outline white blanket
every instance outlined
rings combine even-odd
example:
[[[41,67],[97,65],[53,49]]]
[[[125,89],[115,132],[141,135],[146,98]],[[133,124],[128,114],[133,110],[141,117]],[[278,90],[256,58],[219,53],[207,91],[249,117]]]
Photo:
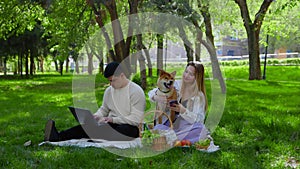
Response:
[[[46,141],[39,144],[39,146],[41,146],[47,144],[61,146],[68,146],[87,147],[92,147],[103,148],[107,147],[123,149],[133,148],[138,147],[142,147],[141,139],[139,138],[137,138],[131,141],[110,141],[98,139],[94,140],[88,139],[75,139],[57,142],[52,142]],[[213,141],[211,141],[210,145],[207,150],[202,149],[198,149],[198,150],[209,153],[215,152],[221,149],[218,147],[220,146],[214,145]]]
[[[46,141],[39,144],[39,146],[46,144],[48,144],[60,146],[68,146],[87,147],[97,147],[99,148],[110,147],[122,149],[132,148],[136,147],[140,147],[142,146],[140,138],[137,138],[131,141],[111,141],[96,139],[97,140],[85,139],[75,139],[57,142],[52,142]]]

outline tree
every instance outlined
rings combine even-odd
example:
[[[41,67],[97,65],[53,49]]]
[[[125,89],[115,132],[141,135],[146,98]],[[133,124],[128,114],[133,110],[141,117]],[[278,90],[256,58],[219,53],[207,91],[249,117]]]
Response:
[[[40,45],[40,41],[42,29],[40,25],[43,15],[44,10],[40,7],[38,3],[32,2],[22,1],[18,1],[14,0],[10,1],[5,0],[4,2],[1,2],[1,6],[0,15],[1,19],[0,34],[0,38],[8,42],[6,48],[9,49],[5,54],[5,58],[8,59],[13,57],[18,56],[17,70],[22,77],[23,73],[22,69],[23,65],[23,61],[25,58],[25,68],[26,76],[34,73],[35,66],[34,61],[38,53],[38,49]],[[29,63],[28,57],[30,57],[30,61]]]
[[[91,33],[95,30],[91,27],[95,26],[92,24],[93,18],[92,12],[84,0],[74,1],[76,2],[65,0],[55,0],[50,2],[51,4],[46,5],[46,17],[43,21],[42,25],[45,27],[45,31],[44,36],[49,37],[48,41],[50,50],[53,47],[52,52],[55,51],[55,58],[59,60],[60,64],[60,73],[63,74],[62,70],[64,62],[66,62],[72,52],[72,57],[76,62],[78,54],[81,49]],[[66,65],[66,71],[68,70],[67,67],[69,65]]]
[[[261,37],[269,36],[268,45],[263,37],[261,43],[268,46],[268,50],[271,54],[277,49],[283,47],[290,51],[300,51],[300,36],[298,33],[300,30],[300,18],[298,15],[300,8],[300,0],[292,0],[288,1],[277,1],[272,4],[262,26]]]
[[[249,64],[249,80],[258,80],[262,79],[261,72],[259,52],[259,40],[260,30],[265,16],[269,7],[273,1],[274,0],[264,0],[261,5],[259,10],[255,15],[254,21],[252,21],[249,12],[248,6],[246,0],[234,0],[238,5],[240,9],[241,15],[243,19],[244,26],[246,30],[248,39]]]
[[[212,65],[213,77],[214,79],[218,79],[221,87],[221,90],[223,94],[226,93],[226,87],[219,65],[217,57],[216,48],[215,49],[214,39],[211,20],[211,16],[209,11],[210,5],[208,1],[204,0],[198,0],[198,6],[202,15],[204,19],[205,28],[206,40],[205,42],[202,38],[202,32],[199,32],[197,38],[207,49],[210,55],[210,57]],[[193,23],[196,25],[196,22]]]
[[[225,93],[226,89],[225,83],[220,70],[217,58],[217,56],[214,44],[214,40],[212,32],[212,27],[210,15],[209,10],[209,2],[204,0],[200,1],[200,0],[193,2],[188,2],[181,0],[166,1],[162,1],[152,0],[151,3],[155,5],[155,6],[160,12],[171,13],[175,16],[184,17],[188,21],[193,24],[196,30],[195,32],[190,33],[189,30],[192,27],[185,28],[184,25],[186,23],[178,22],[177,25],[179,35],[183,42],[187,55],[187,61],[193,61],[195,56],[199,62],[200,60],[200,52],[201,44],[208,50],[212,64],[213,72],[213,78],[218,79],[222,89],[222,92]],[[197,11],[201,13],[204,19],[204,26],[200,26],[201,20],[201,15]],[[206,40],[202,39],[203,35],[202,29],[205,29]],[[190,39],[194,40],[198,46],[193,46]],[[196,4],[196,9],[191,8]],[[192,33],[196,33],[196,37],[192,35],[195,35]],[[160,62],[158,59],[158,63]]]
[[[91,8],[96,16],[96,20],[99,26],[102,30],[106,40],[107,46],[111,53],[112,60],[120,62],[124,61],[127,63],[123,63],[129,65],[130,58],[129,60],[125,58],[129,56],[132,37],[133,28],[131,26],[131,20],[129,20],[128,26],[128,30],[126,40],[125,39],[123,34],[123,30],[119,20],[119,16],[117,6],[115,0],[106,0],[102,1],[86,0],[87,3]],[[114,50],[115,51],[111,50],[111,43],[109,35],[104,27],[105,22],[103,21],[107,19],[106,16],[106,11],[102,9],[103,5],[106,9],[110,17],[111,25],[113,34],[114,44]],[[130,9],[129,10],[129,15],[137,13],[138,5],[139,0],[129,0],[128,3]]]

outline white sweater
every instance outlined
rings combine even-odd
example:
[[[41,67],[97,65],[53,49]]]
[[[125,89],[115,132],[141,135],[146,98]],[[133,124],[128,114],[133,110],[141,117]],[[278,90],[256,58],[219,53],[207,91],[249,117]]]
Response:
[[[102,105],[97,111],[95,114],[101,117],[110,117],[113,119],[113,123],[120,124],[128,124],[136,126],[141,122],[143,117],[146,103],[145,98],[144,92],[141,87],[134,83],[130,81],[126,86],[120,89],[115,89],[111,86],[106,89],[103,97],[103,101]]]

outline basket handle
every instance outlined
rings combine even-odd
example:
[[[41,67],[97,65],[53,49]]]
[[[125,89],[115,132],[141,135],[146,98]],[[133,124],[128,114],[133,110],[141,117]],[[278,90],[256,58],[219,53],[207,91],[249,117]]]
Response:
[[[154,110],[152,111],[146,112],[143,116],[143,117],[139,124],[140,136],[141,138],[141,132],[143,128],[143,122],[145,117],[149,115],[154,113],[155,114],[153,120],[157,117],[161,115],[163,115],[167,117],[169,121],[170,125],[170,127],[169,125],[170,129],[173,129],[173,123],[169,116],[167,115],[168,114],[160,110]]]

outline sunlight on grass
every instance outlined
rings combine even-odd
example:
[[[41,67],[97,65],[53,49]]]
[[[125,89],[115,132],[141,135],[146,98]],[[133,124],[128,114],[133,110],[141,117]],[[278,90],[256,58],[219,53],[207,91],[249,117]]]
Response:
[[[64,156],[67,155],[67,152],[62,149],[56,148],[56,149],[49,151],[38,151],[33,154],[37,157],[42,157],[44,159],[52,160],[56,160],[63,159]]]

